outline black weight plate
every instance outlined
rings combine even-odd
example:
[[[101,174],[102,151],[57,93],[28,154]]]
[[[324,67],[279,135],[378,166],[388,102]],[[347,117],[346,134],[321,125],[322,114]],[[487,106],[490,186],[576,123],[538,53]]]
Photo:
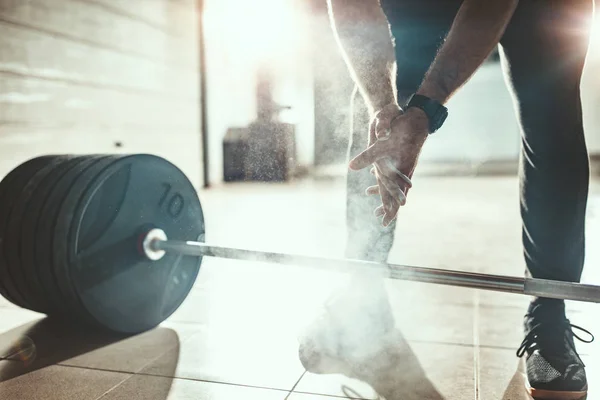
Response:
[[[45,205],[52,191],[61,178],[71,169],[75,167],[81,161],[84,156],[66,156],[60,156],[60,161],[40,183],[32,194],[27,204],[22,220],[20,244],[19,248],[20,254],[20,261],[25,285],[31,290],[31,296],[36,298],[31,302],[34,307],[38,308],[35,304],[40,304],[39,311],[48,314],[54,314],[61,309],[57,296],[53,293],[49,293],[46,287],[42,282],[38,273],[36,263],[35,244],[36,236],[43,206]]]
[[[66,209],[73,212],[68,216],[63,213],[70,229],[67,251],[64,256],[70,269],[71,279],[82,302],[91,317],[101,326],[120,333],[139,333],[157,326],[175,311],[186,298],[194,283],[200,269],[201,257],[168,254],[159,261],[150,261],[141,256],[139,246],[141,234],[151,227],[157,227],[164,230],[169,238],[176,240],[196,240],[204,237],[204,218],[197,192],[183,172],[173,164],[156,156],[142,154],[129,156],[114,162],[91,182],[87,190],[73,209],[69,204]]]
[[[11,302],[21,307],[27,308],[28,304],[19,293],[15,285],[13,278],[10,274],[6,253],[7,249],[5,240],[9,234],[7,224],[15,199],[32,176],[41,168],[53,160],[55,156],[49,155],[31,159],[21,164],[15,168],[4,178],[0,184],[0,291],[5,298]]]
[[[54,228],[52,251],[52,266],[58,287],[64,299],[77,309],[77,316],[88,322],[94,322],[89,317],[81,303],[73,285],[70,276],[68,261],[65,255],[70,244],[69,229],[71,218],[79,200],[98,175],[116,160],[122,156],[113,155],[104,157],[76,176],[60,206]]]
[[[11,284],[6,281],[9,279],[8,274],[7,267],[2,250],[4,239],[6,235],[5,229],[6,223],[6,215],[0,214],[0,294],[15,305],[15,301],[10,296],[5,286]],[[0,183],[0,204],[4,203],[3,199],[7,192],[7,188],[19,173],[17,169],[13,169],[10,173],[6,175]]]
[[[19,192],[15,193],[12,207],[7,222],[7,235],[4,241],[4,247],[8,271],[18,292],[26,302],[28,309],[39,312],[44,312],[44,304],[40,291],[28,286],[21,263],[21,234],[24,217],[27,211],[27,206],[37,187],[48,175],[57,166],[65,160],[64,157],[57,156],[44,165],[35,172],[26,183]]]
[[[10,187],[10,181],[24,170],[33,167],[42,165],[42,166],[49,162],[58,155],[43,155],[45,156],[40,156],[29,159],[22,163],[16,166],[7,174],[0,181],[0,196],[4,196],[4,195]]]
[[[34,257],[35,272],[44,288],[45,293],[54,298],[53,304],[59,307],[51,313],[69,317],[76,317],[84,311],[75,303],[69,301],[68,297],[63,295],[59,287],[58,278],[54,275],[53,258],[54,232],[60,208],[63,202],[77,178],[92,166],[107,157],[101,156],[81,157],[78,163],[74,166],[57,181],[41,208],[40,214],[35,232],[34,247],[33,253]]]

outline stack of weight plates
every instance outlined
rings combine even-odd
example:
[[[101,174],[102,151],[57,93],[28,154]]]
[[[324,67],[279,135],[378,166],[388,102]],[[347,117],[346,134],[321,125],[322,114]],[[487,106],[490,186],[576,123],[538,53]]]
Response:
[[[165,231],[170,240],[197,240],[204,237],[204,218],[196,190],[181,170],[171,163],[159,157],[142,154],[138,155],[56,155],[34,158],[18,166],[0,182],[0,293],[14,304],[38,312],[87,324],[93,324],[119,333],[139,333],[158,325],[178,308],[192,288],[200,268],[201,257],[168,255],[158,261],[146,260],[139,250],[139,241],[144,232],[155,227]]]

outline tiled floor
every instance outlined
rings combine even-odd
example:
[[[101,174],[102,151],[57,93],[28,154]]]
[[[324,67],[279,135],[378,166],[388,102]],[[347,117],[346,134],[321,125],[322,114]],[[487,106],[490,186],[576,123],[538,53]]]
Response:
[[[21,310],[4,301],[0,301],[0,399],[147,400],[202,399],[284,399],[295,400],[349,398],[401,400],[426,399],[525,399],[520,363],[514,354],[521,340],[521,319],[527,299],[521,296],[397,281],[386,282],[387,296],[396,328],[383,339],[359,310],[343,316],[354,324],[346,340],[384,347],[382,351],[369,354],[348,371],[347,364],[322,363],[330,374],[307,372],[299,357],[299,338],[332,291],[348,283],[348,276],[293,267],[211,259],[206,259],[195,287],[182,307],[157,329],[125,340],[69,329],[32,312]],[[517,183],[515,178],[420,178],[400,216],[398,237],[390,262],[521,276],[525,267],[521,258]],[[285,185],[234,185],[201,193],[207,220],[209,242],[229,246],[337,257],[344,253],[344,201],[343,182],[304,182]],[[594,183],[590,199],[588,228],[591,233],[584,282],[600,284],[600,270],[594,267],[600,257],[600,249],[593,245],[600,229],[598,184]],[[587,364],[591,385],[590,399],[600,399],[600,343],[579,346]],[[596,304],[569,303],[572,321],[599,333]]]

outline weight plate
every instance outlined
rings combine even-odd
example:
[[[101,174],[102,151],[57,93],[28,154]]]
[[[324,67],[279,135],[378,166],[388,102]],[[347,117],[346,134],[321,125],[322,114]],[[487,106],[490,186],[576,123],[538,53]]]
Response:
[[[37,297],[31,302],[34,307],[38,308],[35,304],[39,304],[39,311],[48,314],[56,314],[61,308],[58,298],[54,293],[50,293],[45,285],[43,284],[37,269],[35,247],[36,236],[43,206],[48,202],[48,199],[52,191],[63,176],[82,161],[83,156],[66,156],[60,156],[60,161],[40,183],[30,197],[23,215],[21,226],[21,233],[19,250],[22,272],[26,287],[29,288],[32,297]],[[43,266],[47,268],[47,261],[45,261]]]
[[[41,208],[40,214],[35,232],[34,247],[33,251],[35,271],[46,293],[53,298],[52,304],[59,307],[52,313],[68,317],[76,317],[83,313],[82,309],[61,292],[58,282],[59,278],[54,275],[53,259],[54,229],[57,223],[58,213],[63,202],[77,178],[92,166],[106,158],[106,156],[83,157],[66,173],[57,181]]]
[[[32,176],[41,168],[56,157],[52,155],[48,155],[31,159],[21,164],[15,168],[4,178],[0,184],[0,291],[5,298],[14,304],[28,309],[28,304],[18,291],[13,278],[10,273],[7,256],[8,247],[6,245],[6,238],[11,234],[8,230],[8,221],[15,199]]]
[[[170,162],[155,156],[142,154],[125,157],[115,161],[90,182],[87,189],[76,204],[65,203],[61,215],[62,227],[57,229],[56,238],[64,236],[60,229],[69,227],[69,236],[63,254],[55,260],[67,262],[54,264],[68,266],[73,285],[87,312],[99,325],[119,333],[139,333],[157,326],[175,311],[182,303],[193,286],[201,266],[201,257],[173,255],[168,254],[159,261],[150,261],[143,257],[138,246],[143,233],[154,227],[163,229],[169,238],[177,240],[195,240],[203,238],[205,229],[202,209],[196,190],[182,171]]]
[[[43,156],[35,157],[28,160],[18,165],[14,168],[0,180],[0,196],[4,196],[10,186],[10,181],[24,170],[33,167],[43,165],[51,161],[57,155],[45,155]]]
[[[77,175],[65,196],[59,209],[54,227],[54,233],[52,237],[52,266],[58,287],[64,299],[77,309],[77,316],[92,323],[75,291],[70,277],[68,261],[66,255],[69,244],[69,226],[73,212],[76,207],[79,200],[96,177],[117,159],[121,156],[104,156],[98,161]]]
[[[21,235],[24,217],[27,211],[27,206],[30,200],[38,186],[52,171],[57,166],[63,162],[66,158],[60,156],[56,156],[51,160],[36,171],[19,191],[13,194],[13,205],[7,221],[7,235],[4,241],[6,259],[8,271],[18,292],[27,304],[26,308],[39,312],[43,312],[44,308],[44,302],[40,292],[27,284],[21,262]]]

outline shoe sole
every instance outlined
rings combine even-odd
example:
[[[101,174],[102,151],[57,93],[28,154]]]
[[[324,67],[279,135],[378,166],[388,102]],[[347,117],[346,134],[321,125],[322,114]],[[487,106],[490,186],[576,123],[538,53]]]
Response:
[[[537,389],[531,387],[527,381],[525,384],[527,391],[532,398],[536,400],[579,400],[584,399],[587,395],[587,388],[583,391],[556,391]]]

